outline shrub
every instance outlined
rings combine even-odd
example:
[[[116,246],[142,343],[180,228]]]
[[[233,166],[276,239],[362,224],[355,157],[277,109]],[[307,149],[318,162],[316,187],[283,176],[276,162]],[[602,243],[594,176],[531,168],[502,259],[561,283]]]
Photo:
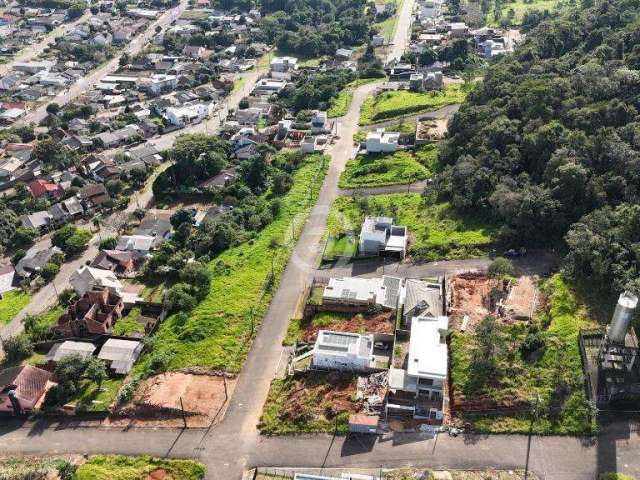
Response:
[[[44,265],[41,272],[42,277],[48,282],[52,280],[58,273],[60,269],[60,266],[54,263],[49,262]]]
[[[179,311],[189,311],[196,307],[197,302],[196,298],[192,295],[192,289],[190,285],[183,283],[179,283],[168,289],[165,299],[165,305],[170,312]]]
[[[493,278],[505,276],[511,276],[515,274],[515,270],[513,264],[509,259],[502,257],[498,257],[489,265],[488,270],[488,275]]]
[[[99,248],[102,250],[111,250],[116,248],[117,244],[117,239],[113,237],[109,237],[111,238],[107,238],[100,241]]]
[[[10,362],[18,361],[28,357],[33,354],[33,345],[29,336],[24,333],[5,339],[2,342],[3,348],[5,352],[7,360]]]

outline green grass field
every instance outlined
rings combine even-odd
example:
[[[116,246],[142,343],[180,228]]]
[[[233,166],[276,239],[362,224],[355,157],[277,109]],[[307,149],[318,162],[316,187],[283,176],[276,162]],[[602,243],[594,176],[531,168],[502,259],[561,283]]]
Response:
[[[398,17],[402,8],[403,0],[395,0],[396,6],[396,13],[392,16],[381,22],[374,24],[373,27],[382,35],[383,35],[387,43],[391,42],[395,33],[397,29]],[[385,2],[381,2],[384,4]]]
[[[303,340],[302,335],[304,329],[309,326],[312,326],[320,328],[330,329],[331,326],[342,323],[350,319],[352,315],[347,315],[334,312],[320,312],[304,320],[302,319],[292,319],[289,325],[286,336],[282,343],[284,346],[291,345],[295,342],[299,342]]]
[[[337,237],[329,236],[323,254],[323,261],[333,261],[338,257],[351,257],[357,255],[358,245],[358,240],[354,236],[342,235]]]
[[[527,326],[521,323],[509,324],[499,323],[495,371],[491,373],[490,380],[486,380],[472,364],[472,354],[476,339],[470,334],[454,333],[451,343],[451,383],[454,397],[461,394],[468,398],[487,398],[497,401],[521,399],[532,404],[536,394],[540,395],[540,416],[533,426],[534,433],[550,434],[554,433],[579,435],[595,433],[596,423],[591,419],[584,389],[582,365],[578,341],[578,333],[581,328],[592,328],[596,326],[583,306],[579,304],[562,277],[558,274],[546,282],[543,288],[550,307],[545,317],[539,319],[544,346],[542,354],[532,360],[524,360],[518,348],[527,336]],[[475,430],[494,433],[505,432],[527,433],[531,425],[531,411],[526,409],[519,414],[503,415],[463,415],[464,420],[472,422]]]
[[[371,82],[383,80],[381,79],[358,79],[348,84],[344,89],[340,91],[336,97],[331,100],[331,104],[327,114],[329,118],[333,118],[342,116],[346,114],[350,106],[353,99],[353,93],[356,88]]]
[[[170,316],[160,327],[155,337],[154,353],[167,353],[171,358],[169,369],[177,369],[192,366],[202,366],[238,372],[251,345],[252,334],[256,332],[265,313],[293,247],[292,234],[293,229],[299,232],[316,199],[328,166],[327,158],[319,155],[307,156],[306,161],[294,174],[294,186],[281,200],[282,206],[276,219],[266,227],[252,240],[224,252],[211,261],[212,279],[209,295],[189,314],[188,319],[183,325],[179,325],[176,315]],[[266,292],[264,287],[270,275],[273,257],[275,280]],[[152,359],[147,355],[138,363],[136,371],[142,371]],[[220,262],[226,265],[224,273],[216,272],[216,265]],[[282,247],[275,251],[271,250],[272,240],[276,240]]]
[[[530,1],[522,0],[516,0],[512,2],[505,1],[502,5],[500,19],[496,20],[494,12],[495,2],[489,2],[489,9],[486,18],[486,24],[490,27],[500,27],[500,20],[509,18],[509,10],[513,10],[514,14],[511,20],[511,24],[515,26],[520,25],[525,14],[525,13],[536,10],[542,12],[546,10],[551,11],[555,10],[562,2],[559,0],[534,0]]]
[[[206,467],[202,464],[193,460],[188,460],[157,458],[146,456],[132,457],[121,455],[91,455],[85,463],[79,466],[76,472],[76,480],[137,480],[149,478],[151,473],[162,470],[168,475],[164,478],[175,480],[200,480],[205,477]]]
[[[345,189],[351,188],[374,187],[413,183],[427,178],[434,173],[437,163],[437,145],[427,145],[417,149],[415,152],[406,150],[396,152],[392,154],[377,154],[361,155],[349,160],[339,180],[339,187]]]
[[[394,217],[396,224],[408,226],[410,240],[409,254],[417,259],[433,260],[466,258],[483,255],[491,244],[496,228],[478,218],[464,218],[455,213],[447,203],[431,203],[415,192],[364,197],[340,197],[334,202],[327,221],[328,235],[339,236],[351,231],[357,235],[365,215],[385,215]]]
[[[407,114],[423,112],[437,109],[449,105],[462,103],[466,97],[467,93],[472,90],[473,84],[466,85],[462,84],[449,84],[443,91],[423,92],[414,92],[403,90],[383,92],[374,97],[368,97],[362,105],[359,123],[361,125],[367,125]]]
[[[91,412],[100,412],[108,410],[114,401],[123,383],[124,378],[110,378],[103,381],[100,390],[95,382],[85,379],[80,382],[79,389],[75,396],[70,401],[70,403],[75,403],[78,411]]]
[[[9,323],[29,302],[31,298],[29,294],[24,292],[21,290],[11,290],[13,291],[6,292],[0,300],[0,325],[4,325]]]

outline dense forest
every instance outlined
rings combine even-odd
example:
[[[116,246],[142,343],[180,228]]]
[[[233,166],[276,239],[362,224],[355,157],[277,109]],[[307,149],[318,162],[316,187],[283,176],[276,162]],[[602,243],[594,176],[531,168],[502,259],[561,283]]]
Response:
[[[606,0],[594,5],[584,2],[582,9],[574,9],[532,25],[526,40],[513,55],[505,56],[489,68],[484,79],[450,122],[448,138],[441,151],[442,170],[437,179],[438,194],[460,211],[482,214],[502,225],[498,240],[505,248],[513,246],[552,246],[567,249],[565,268],[579,284],[595,287],[601,294],[610,295],[626,287],[639,290],[640,237],[640,117],[640,3],[627,0]]]
[[[261,23],[261,29],[266,42],[277,45],[279,51],[306,57],[316,57],[320,55],[333,55],[338,48],[345,46],[356,46],[368,42],[373,13],[369,12],[365,15],[366,0],[261,0],[261,11],[264,16]]]

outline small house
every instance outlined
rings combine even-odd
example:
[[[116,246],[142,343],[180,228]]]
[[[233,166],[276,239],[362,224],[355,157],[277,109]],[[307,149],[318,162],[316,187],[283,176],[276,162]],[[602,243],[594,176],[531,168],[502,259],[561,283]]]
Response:
[[[87,342],[73,341],[70,340],[54,344],[46,355],[47,361],[57,363],[64,357],[72,355],[77,355],[84,359],[91,358],[96,348],[94,344]]]
[[[13,413],[16,415],[21,415],[29,412],[36,408],[45,394],[48,388],[54,384],[51,383],[52,373],[39,368],[27,365],[8,368],[0,371],[0,412]]]
[[[98,355],[99,358],[107,362],[108,367],[115,373],[121,375],[126,375],[132,369],[133,365],[142,351],[143,343],[139,341],[110,338],[105,342]]]
[[[366,149],[367,153],[388,153],[395,152],[398,148],[400,134],[396,132],[385,132],[385,128],[380,128],[375,130],[377,131],[367,133],[366,142]]]
[[[76,292],[78,296],[82,296],[95,287],[103,287],[117,293],[121,292],[123,287],[121,283],[112,271],[83,265],[70,276],[69,282]]]
[[[320,330],[314,346],[312,365],[316,368],[336,370],[361,371],[367,371],[375,365],[375,358],[373,354],[374,342],[373,335],[344,332],[340,332]]]
[[[359,240],[359,255],[385,255],[390,254],[397,255],[401,258],[405,258],[408,241],[408,235],[406,226],[394,225],[391,217],[374,217],[366,216],[362,225]]]

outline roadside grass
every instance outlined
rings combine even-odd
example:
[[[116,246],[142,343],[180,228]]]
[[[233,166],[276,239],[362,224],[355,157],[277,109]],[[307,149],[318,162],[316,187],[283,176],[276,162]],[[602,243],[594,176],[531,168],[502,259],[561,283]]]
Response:
[[[209,367],[234,372],[239,372],[252,341],[271,300],[295,243],[292,239],[293,232],[299,232],[317,197],[328,166],[327,158],[320,155],[307,156],[304,164],[294,173],[294,184],[290,191],[281,199],[282,205],[277,217],[251,240],[228,250],[212,259],[209,265],[212,272],[211,288],[206,298],[191,312],[184,324],[180,324],[180,316],[172,315],[165,320],[155,336],[153,356],[165,355],[169,358],[168,369],[176,369],[193,366]],[[151,355],[145,355],[136,367],[135,372],[147,371],[153,359]],[[274,241],[281,246],[274,251],[272,247]],[[272,262],[274,267],[274,276],[270,282]]]
[[[29,302],[31,297],[29,294],[21,290],[14,290],[4,293],[1,300],[0,298],[0,325],[4,325],[9,323]]]
[[[396,5],[396,12],[392,16],[381,22],[374,24],[373,27],[378,30],[379,33],[384,36],[386,42],[390,43],[396,31],[400,13],[403,4],[403,0],[395,0],[394,2]]]
[[[449,105],[462,103],[474,86],[473,82],[468,84],[449,84],[442,91],[422,92],[416,92],[401,90],[380,93],[376,96],[367,98],[362,105],[359,123],[361,125],[367,125],[407,114],[423,112],[437,109]]]
[[[113,404],[120,389],[124,381],[124,378],[108,378],[103,381],[100,390],[95,382],[88,379],[84,379],[80,382],[78,390],[76,394],[68,403],[75,403],[77,411],[82,412],[102,412],[107,410]]]
[[[286,336],[282,342],[284,346],[292,345],[303,340],[302,335],[304,329],[310,326],[326,329],[331,329],[332,326],[348,321],[353,316],[334,312],[320,312],[306,319],[292,319],[289,325]]]
[[[273,379],[258,427],[262,434],[273,435],[281,435],[297,433],[324,433],[335,432],[339,434],[346,434],[348,430],[348,419],[350,414],[355,412],[355,403],[353,399],[356,391],[357,375],[317,372],[308,372],[297,377],[288,377],[284,379]]]
[[[386,186],[411,183],[428,178],[434,173],[437,162],[437,145],[428,145],[423,147],[419,147],[416,151],[402,150],[389,154],[376,154],[360,155],[348,161],[339,181],[339,187],[343,189],[353,188]]]
[[[477,217],[464,217],[455,212],[447,203],[434,203],[416,192],[357,197],[338,197],[333,204],[327,220],[327,234],[337,237],[350,233],[358,235],[365,215],[382,216],[392,216],[397,225],[406,225],[409,231],[410,239],[409,254],[415,259],[432,261],[446,259],[460,259],[483,255],[491,244],[497,227]]]
[[[337,96],[332,99],[330,107],[327,112],[327,116],[330,118],[334,118],[346,115],[353,99],[353,94],[355,89],[363,85],[377,81],[384,80],[377,78],[371,78],[367,79],[359,79],[349,83],[344,89],[339,92]]]
[[[229,95],[233,95],[243,89],[246,83],[247,79],[245,76],[243,76],[239,78],[234,82],[233,87]]]
[[[358,250],[358,240],[353,236],[345,235],[341,235],[336,237],[332,236],[328,237],[323,253],[323,261],[332,261],[339,257],[351,257],[356,255]]]
[[[528,359],[523,358],[520,349],[527,335],[527,326],[523,324],[498,324],[498,333],[496,339],[496,365],[489,378],[473,365],[473,351],[476,345],[476,338],[470,334],[454,333],[451,342],[451,385],[453,398],[461,396],[468,400],[477,399],[489,399],[499,404],[512,404],[519,401],[528,403],[532,406],[514,414],[478,413],[456,412],[462,420],[471,423],[476,431],[494,433],[528,433],[531,427],[534,433],[583,435],[596,433],[597,429],[595,421],[591,416],[585,392],[582,365],[578,341],[579,330],[583,328],[594,328],[597,324],[590,317],[585,307],[577,303],[576,297],[560,274],[556,274],[543,285],[543,290],[548,302],[548,310],[538,319],[545,348],[537,355]],[[537,419],[532,422],[536,394],[540,396]]]
[[[79,466],[76,472],[76,480],[137,480],[151,477],[152,472],[163,471],[167,474],[159,478],[170,478],[174,480],[201,480],[205,476],[206,468],[202,463],[192,460],[186,460],[159,458],[144,456],[133,457],[121,455],[91,455],[85,463]]]

